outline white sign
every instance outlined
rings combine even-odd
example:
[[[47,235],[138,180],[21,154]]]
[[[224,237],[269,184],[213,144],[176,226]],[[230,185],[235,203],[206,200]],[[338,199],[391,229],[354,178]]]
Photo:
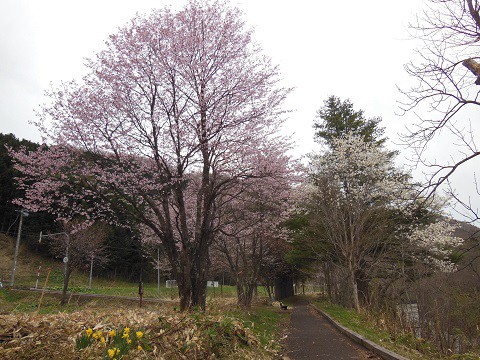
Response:
[[[170,288],[177,287],[177,283],[176,280],[166,280],[166,288]]]
[[[67,258],[69,257],[64,257],[63,260],[64,263],[67,263],[69,259]]]

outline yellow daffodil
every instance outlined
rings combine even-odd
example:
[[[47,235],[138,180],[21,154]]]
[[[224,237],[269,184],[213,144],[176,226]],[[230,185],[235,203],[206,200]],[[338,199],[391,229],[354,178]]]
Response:
[[[122,336],[122,338],[128,338],[129,336],[129,334],[128,333],[124,333]]]
[[[114,337],[116,334],[115,330],[111,329],[113,330],[109,331],[108,335],[111,337]]]
[[[108,349],[108,355],[111,360],[115,355],[116,353],[116,348],[112,348],[114,349]]]
[[[136,332],[136,336],[138,339],[142,338],[143,334],[143,332],[142,331],[138,331]]]
[[[137,349],[140,350],[144,349],[141,347],[143,346],[138,345]]]
[[[130,339],[128,339],[126,340],[127,344],[131,344],[132,340]]]
[[[92,335],[93,331],[91,328],[88,328],[85,332],[88,338]]]
[[[130,329],[131,328],[127,327],[125,328],[124,329],[124,333],[129,334],[130,333]]]
[[[104,344],[105,344],[106,340],[105,337],[102,336],[100,339],[101,343]]]

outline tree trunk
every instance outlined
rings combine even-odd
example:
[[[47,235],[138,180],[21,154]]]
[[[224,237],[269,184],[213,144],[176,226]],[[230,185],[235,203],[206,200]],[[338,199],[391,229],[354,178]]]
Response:
[[[177,280],[180,302],[180,311],[188,311],[196,308],[200,308],[204,311],[206,307],[206,290],[207,292],[206,274],[205,270],[197,272],[193,266],[189,272],[189,265],[185,271],[179,272],[177,271],[175,275]],[[206,266],[202,267],[205,269]]]
[[[330,302],[334,302],[333,292],[332,287],[332,275],[330,265],[329,263],[325,263],[323,267],[324,269],[324,276],[327,293],[328,298]]]
[[[237,304],[240,305],[244,303],[245,301],[245,289],[244,289],[242,284],[241,283],[237,281],[236,288],[237,286]]]
[[[195,308],[199,308],[203,311],[207,310],[206,309],[207,282],[205,271],[200,271],[194,278],[192,275],[192,292],[191,299],[190,304],[191,302],[191,307]]]
[[[364,305],[368,305],[370,301],[369,282],[364,271],[361,269],[357,271],[355,276],[356,278],[358,295],[360,303]]]
[[[72,268],[70,264],[70,261],[68,261],[66,267],[64,276],[64,280],[62,293],[61,304],[62,306],[66,304],[67,298],[67,292],[68,288],[69,280],[72,270]]]
[[[267,284],[268,285],[264,285],[265,288],[268,296],[269,302],[272,302],[273,300],[273,286],[271,286]]]
[[[238,305],[246,308],[250,308],[253,298],[254,293],[256,286],[256,284],[252,283],[244,283],[239,281],[238,283],[237,281],[237,301]]]
[[[351,290],[352,301],[354,309],[358,312],[360,312],[360,305],[358,293],[358,288],[357,281],[355,275],[355,271],[352,269],[350,269],[349,272],[350,292]]]

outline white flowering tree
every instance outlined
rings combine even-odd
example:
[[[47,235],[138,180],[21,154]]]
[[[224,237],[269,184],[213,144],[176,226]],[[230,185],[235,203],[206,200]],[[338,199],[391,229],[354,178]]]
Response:
[[[323,230],[317,234],[318,241],[324,243],[323,250],[328,249],[329,255],[336,264],[346,271],[351,295],[351,301],[356,310],[360,309],[358,284],[368,263],[374,262],[388,247],[389,240],[394,234],[392,218],[400,209],[408,209],[413,199],[412,186],[409,181],[409,176],[395,168],[392,158],[392,153],[387,151],[381,146],[372,142],[365,142],[363,138],[352,133],[332,140],[331,149],[323,154],[312,156],[310,168],[311,183],[306,195],[305,206],[315,220],[317,227]]]
[[[387,258],[389,262],[403,261],[397,257],[399,249],[408,248],[412,260],[419,260],[436,270],[453,271],[456,267],[451,257],[455,249],[462,244],[462,239],[452,236],[455,226],[445,221],[434,221],[441,212],[441,204],[422,201],[418,198],[418,187],[410,181],[410,176],[395,167],[392,154],[380,145],[366,141],[360,136],[349,133],[344,136],[332,140],[331,149],[322,154],[312,156],[310,167],[310,182],[305,191],[303,203],[304,209],[308,214],[310,225],[314,227],[314,247],[319,259],[325,263],[333,264],[347,275],[350,302],[359,311],[362,298],[368,300],[368,274],[374,267],[381,270],[394,281],[396,277],[391,274],[388,266],[380,266]]]
[[[456,226],[445,221],[439,221],[422,227],[418,227],[411,232],[409,239],[413,246],[422,254],[417,256],[426,264],[434,268],[443,272],[452,272],[456,269],[456,265],[451,257],[456,248],[463,244],[463,239],[460,238],[453,235],[456,228]]]

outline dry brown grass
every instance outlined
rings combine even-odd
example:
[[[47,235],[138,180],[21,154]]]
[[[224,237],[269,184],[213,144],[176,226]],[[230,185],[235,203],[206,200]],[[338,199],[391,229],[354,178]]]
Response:
[[[56,263],[45,259],[39,255],[28,251],[25,244],[20,243],[19,253],[17,263],[15,279],[29,278],[34,279],[38,264],[43,263],[45,268],[50,265],[61,266],[61,263]],[[16,239],[12,237],[0,233],[0,281],[4,282],[4,285],[9,283],[13,264],[14,251]]]
[[[233,304],[218,301],[214,304],[210,304],[210,310],[206,313],[182,313],[174,310],[174,304],[151,304],[144,308],[138,308],[134,305],[126,303],[122,304],[115,301],[99,300],[86,303],[78,310],[70,313],[64,312],[38,315],[34,312],[14,312],[0,314],[0,359],[97,359],[105,357],[106,347],[99,342],[81,351],[76,350],[75,340],[89,328],[105,332],[111,329],[119,329],[125,326],[144,331],[150,350],[131,350],[123,359],[211,359],[215,358],[236,359],[269,359],[281,357],[273,343],[269,346],[264,346],[251,327],[251,323],[229,312]]]

